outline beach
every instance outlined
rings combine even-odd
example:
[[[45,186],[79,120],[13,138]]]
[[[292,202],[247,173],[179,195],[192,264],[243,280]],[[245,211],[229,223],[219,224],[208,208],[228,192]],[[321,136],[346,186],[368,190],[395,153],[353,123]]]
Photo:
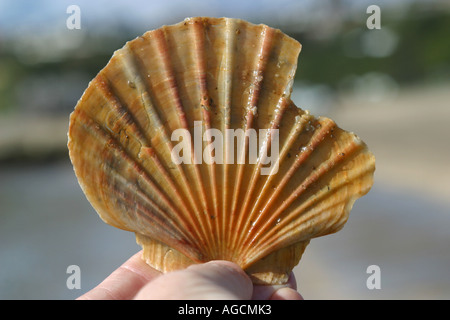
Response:
[[[447,274],[450,267],[450,254],[448,250],[450,235],[447,228],[450,224],[450,127],[448,123],[450,116],[450,93],[447,85],[405,89],[382,101],[371,102],[358,97],[346,97],[339,100],[339,106],[331,110],[327,115],[335,120],[339,126],[355,133],[366,142],[376,158],[376,168],[373,188],[366,196],[356,201],[347,224],[336,234],[312,240],[295,272],[299,285],[299,290],[304,293],[305,298],[320,299],[450,299],[450,281]],[[379,266],[381,283],[381,289],[368,289],[367,281],[372,274],[366,270],[371,265]]]
[[[450,254],[447,249],[450,242],[450,195],[449,145],[450,127],[446,124],[450,118],[450,93],[446,85],[401,89],[396,95],[382,101],[369,102],[357,97],[341,97],[325,115],[333,118],[340,127],[354,132],[365,141],[376,158],[375,182],[371,191],[356,202],[347,223],[342,230],[335,234],[312,240],[295,271],[299,291],[307,299],[450,299]],[[32,164],[11,163],[0,166],[0,262],[0,299],[73,299],[95,286],[140,248],[135,242],[134,234],[113,228],[101,221],[86,199],[77,182],[68,157],[63,160]],[[19,127],[4,120],[0,130],[0,137],[13,147],[20,143],[22,150],[38,146],[60,153],[66,149],[68,118],[64,118],[25,126],[32,133],[29,138]],[[81,289],[70,289],[66,286],[67,268],[72,265],[80,266],[81,273]],[[379,266],[380,288],[369,289],[370,266]],[[44,135],[52,136],[45,141]]]

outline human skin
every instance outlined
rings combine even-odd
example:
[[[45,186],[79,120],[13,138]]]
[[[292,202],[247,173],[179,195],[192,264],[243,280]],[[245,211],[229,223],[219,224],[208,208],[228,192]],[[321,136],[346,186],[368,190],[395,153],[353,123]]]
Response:
[[[190,266],[186,269],[163,274],[146,264],[141,257],[142,250],[134,255],[96,287],[79,297],[78,300],[151,300],[155,299],[164,300],[173,299],[182,300],[186,299],[193,300],[213,299],[218,300],[299,300],[303,298],[296,290],[296,282],[292,273],[286,285],[270,286],[261,286],[253,285],[246,273],[236,264],[228,261],[218,260]]]

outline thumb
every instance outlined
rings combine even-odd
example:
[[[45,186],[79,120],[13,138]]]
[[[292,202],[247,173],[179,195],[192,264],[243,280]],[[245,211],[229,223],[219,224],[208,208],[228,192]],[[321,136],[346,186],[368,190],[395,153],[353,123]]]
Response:
[[[253,287],[251,280],[239,266],[229,261],[216,260],[201,264],[192,265],[185,269],[168,273],[155,279],[143,287],[134,298],[136,299],[183,300],[187,299],[196,300],[208,299],[217,300],[244,299],[251,299],[252,295]]]

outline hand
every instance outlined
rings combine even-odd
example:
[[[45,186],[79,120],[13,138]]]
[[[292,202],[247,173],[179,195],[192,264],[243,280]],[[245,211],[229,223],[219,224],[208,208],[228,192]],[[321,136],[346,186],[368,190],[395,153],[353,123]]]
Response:
[[[77,299],[86,299],[103,300],[107,299],[118,300],[143,299],[149,300],[154,299],[162,300],[175,299],[183,300],[187,299],[194,300],[210,299],[221,300],[235,299],[276,300],[298,300],[303,298],[296,290],[296,282],[292,273],[287,285],[275,286],[253,286],[251,280],[239,266],[231,262],[219,260],[201,264],[193,265],[185,269],[164,274],[152,268],[143,261],[141,257],[142,252],[138,252],[116,270],[95,288],[81,296]]]

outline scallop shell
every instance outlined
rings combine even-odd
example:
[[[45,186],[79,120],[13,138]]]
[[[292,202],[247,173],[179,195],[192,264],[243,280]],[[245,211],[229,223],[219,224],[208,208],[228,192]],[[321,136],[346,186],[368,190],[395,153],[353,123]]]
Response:
[[[134,232],[148,264],[161,271],[166,272],[215,259],[229,260],[238,263],[250,276],[255,284],[285,284],[291,270],[297,265],[310,239],[335,232],[342,228],[356,199],[367,193],[372,186],[375,160],[365,144],[355,135],[339,128],[331,119],[314,116],[294,105],[290,96],[301,45],[277,29],[228,18],[189,18],[180,23],[150,31],[126,44],[114,53],[108,64],[90,83],[71,115],[68,148],[77,178],[87,198],[103,220],[114,227]],[[223,148],[210,149],[213,145],[212,133],[223,133]],[[233,137],[240,130],[257,134],[239,141]],[[189,133],[184,139],[174,139],[174,132]],[[257,159],[250,160],[255,140],[257,144]],[[172,156],[176,150],[185,162],[177,163]],[[190,148],[180,149],[180,143],[190,142]]]

